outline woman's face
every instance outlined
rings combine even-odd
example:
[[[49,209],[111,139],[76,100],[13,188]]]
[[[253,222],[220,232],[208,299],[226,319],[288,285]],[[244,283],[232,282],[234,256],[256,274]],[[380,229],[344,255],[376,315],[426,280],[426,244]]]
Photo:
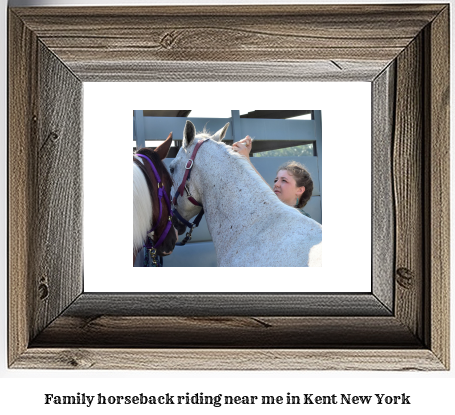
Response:
[[[280,200],[284,203],[290,206],[296,206],[296,199],[301,197],[305,190],[305,187],[297,187],[296,182],[293,176],[286,170],[281,170],[277,173],[277,177],[275,178],[273,190]]]

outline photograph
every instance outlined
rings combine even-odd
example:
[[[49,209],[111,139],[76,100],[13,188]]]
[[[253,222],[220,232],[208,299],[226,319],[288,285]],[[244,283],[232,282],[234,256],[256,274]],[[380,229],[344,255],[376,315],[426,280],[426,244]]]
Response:
[[[206,118],[203,111],[141,111],[134,111],[135,147],[133,157],[133,262],[135,266],[163,266],[165,256],[166,266],[201,267],[215,266],[228,267],[322,267],[322,198],[319,184],[322,180],[322,140],[321,111],[305,110],[232,110],[230,118]],[[172,132],[159,147],[151,147],[151,143],[164,134],[166,130],[183,132],[183,139],[173,139]],[[177,241],[176,233],[182,237]]]

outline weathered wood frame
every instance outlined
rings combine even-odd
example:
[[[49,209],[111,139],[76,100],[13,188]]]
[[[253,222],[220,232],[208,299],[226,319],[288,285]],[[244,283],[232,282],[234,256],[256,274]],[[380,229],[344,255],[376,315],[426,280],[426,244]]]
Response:
[[[449,368],[449,5],[253,6],[59,8],[17,8],[9,10],[9,364],[11,368],[180,369],[302,369],[445,370]],[[368,81],[372,83],[373,113],[373,244],[372,283],[371,294],[208,294],[90,294],[83,291],[82,192],[82,81],[141,81],[301,81],[324,80]]]

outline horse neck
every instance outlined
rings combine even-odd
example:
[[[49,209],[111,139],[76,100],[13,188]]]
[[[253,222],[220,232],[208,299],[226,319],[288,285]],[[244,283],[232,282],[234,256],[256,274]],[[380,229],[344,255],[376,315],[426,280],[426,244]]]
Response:
[[[253,226],[259,218],[263,218],[281,203],[268,186],[249,164],[246,160],[231,154],[222,146],[216,143],[208,143],[201,147],[207,146],[198,157],[197,163],[199,177],[195,177],[195,182],[201,183],[200,190],[208,227],[215,245],[218,233],[213,230],[223,229],[224,234],[229,238],[228,234],[232,232],[237,233]]]
[[[147,233],[150,229],[152,225],[153,209],[153,203],[149,188],[144,173],[137,164],[133,160],[133,253],[141,248],[143,243],[147,237]]]

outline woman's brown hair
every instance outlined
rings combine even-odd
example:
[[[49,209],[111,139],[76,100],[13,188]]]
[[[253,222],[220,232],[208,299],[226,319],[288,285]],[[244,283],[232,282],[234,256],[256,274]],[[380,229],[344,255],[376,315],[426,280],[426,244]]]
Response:
[[[295,161],[289,161],[280,166],[277,172],[281,170],[285,170],[295,178],[297,187],[305,186],[305,190],[300,198],[296,208],[303,208],[307,203],[312,196],[313,188],[313,181],[310,174],[303,165]]]

